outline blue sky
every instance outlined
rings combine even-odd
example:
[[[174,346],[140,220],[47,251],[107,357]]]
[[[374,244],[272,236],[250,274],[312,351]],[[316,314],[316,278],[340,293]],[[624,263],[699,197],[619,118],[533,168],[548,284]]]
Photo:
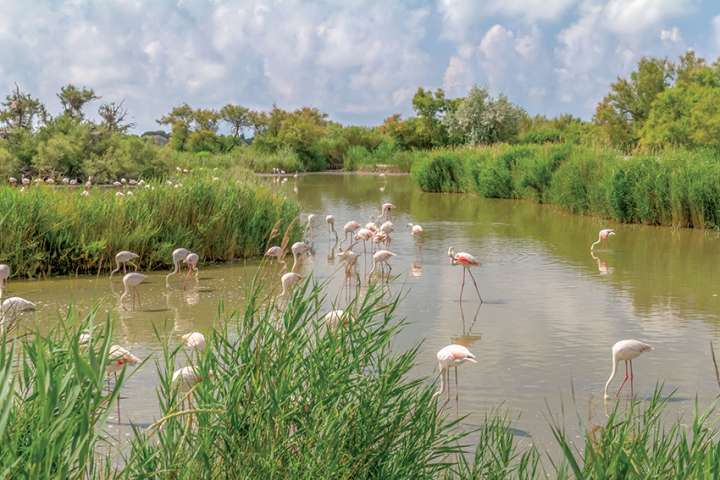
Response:
[[[392,113],[411,114],[411,97],[418,86],[442,87],[452,96],[463,95],[474,83],[505,94],[532,113],[557,114],[567,112],[589,119],[597,102],[617,76],[626,74],[643,55],[676,57],[689,48],[712,61],[720,55],[720,0],[439,0],[392,2],[362,0],[301,2],[297,1],[90,0],[0,0],[0,89],[8,92],[15,82],[42,99],[53,113],[60,109],[55,94],[64,83],[92,86],[106,101],[124,100],[139,131],[158,128],[154,121],[173,106],[186,101],[194,106],[215,107],[231,102],[255,108],[315,106],[344,123],[376,124]]]

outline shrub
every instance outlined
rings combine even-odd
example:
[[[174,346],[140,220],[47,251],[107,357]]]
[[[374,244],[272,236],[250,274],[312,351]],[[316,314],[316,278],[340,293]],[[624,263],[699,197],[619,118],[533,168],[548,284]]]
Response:
[[[466,190],[466,181],[465,179],[466,171],[464,162],[456,155],[444,152],[437,154],[429,153],[414,162],[412,169],[412,173],[415,180],[424,191],[437,192],[461,192]]]

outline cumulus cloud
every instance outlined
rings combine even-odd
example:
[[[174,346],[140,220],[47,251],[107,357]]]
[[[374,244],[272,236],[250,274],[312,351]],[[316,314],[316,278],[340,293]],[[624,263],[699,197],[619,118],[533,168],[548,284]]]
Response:
[[[677,27],[673,27],[669,29],[662,29],[660,33],[660,37],[663,42],[672,44],[674,43],[678,43],[682,41],[682,36],[679,29]]]

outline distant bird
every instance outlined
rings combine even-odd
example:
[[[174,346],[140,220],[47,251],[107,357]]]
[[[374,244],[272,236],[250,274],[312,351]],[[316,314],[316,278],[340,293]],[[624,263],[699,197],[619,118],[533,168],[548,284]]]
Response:
[[[413,238],[417,240],[421,238],[422,238],[424,231],[422,226],[416,224],[408,223],[408,229],[409,227],[411,231],[410,233]]]
[[[605,385],[604,394],[605,399],[609,398],[608,391],[609,386],[614,378],[616,374],[618,364],[621,360],[625,362],[625,376],[623,381],[618,390],[617,395],[618,395],[629,378],[630,380],[631,395],[633,395],[633,378],[632,361],[644,352],[649,351],[653,349],[650,345],[634,339],[620,340],[612,346],[612,359],[613,365],[611,374]]]
[[[70,183],[70,179],[67,177],[63,177],[62,182],[65,185],[69,185]]]
[[[370,272],[369,271],[368,277],[371,277],[375,270],[378,265],[380,265],[381,271],[381,278],[383,274],[383,266],[388,266],[388,276],[392,270],[389,260],[396,255],[388,250],[378,250],[373,256],[373,266]]]
[[[11,269],[9,265],[5,264],[0,264],[0,300],[3,295],[3,289],[7,287],[7,284],[11,275]]]
[[[341,249],[337,256],[345,265],[345,273],[347,278],[350,278],[357,264],[358,259],[360,255],[352,250],[352,244],[346,251]],[[359,273],[358,276],[359,279]]]
[[[480,262],[471,254],[464,252],[455,253],[454,247],[449,247],[448,254],[452,261],[452,265],[461,265],[463,268],[463,274],[460,295],[460,302],[462,302],[462,298],[465,282],[466,273],[469,273],[475,287],[481,303],[483,302],[477,283],[471,270],[471,267],[475,267],[480,265]]]
[[[290,291],[294,285],[298,283],[303,277],[298,274],[293,272],[289,272],[284,274],[281,278],[282,292],[277,298],[285,297]]]
[[[286,263],[284,259],[284,252],[280,246],[271,246],[265,253],[266,257],[276,258],[278,263],[282,264],[285,268],[287,267]]]
[[[18,181],[17,180],[15,177],[10,177],[9,179],[9,183],[14,187],[16,186]]]
[[[181,336],[182,344],[187,348],[203,351],[205,349],[206,343],[205,337],[202,333],[198,332],[191,332]]]
[[[450,344],[437,352],[437,357],[440,374],[440,389],[432,396],[434,397],[443,393],[447,389],[448,400],[450,397],[450,389],[449,387],[450,375],[449,371],[451,367],[455,367],[456,393],[457,396],[458,380],[457,367],[466,362],[477,363],[475,355],[473,354],[464,346],[456,344]]]
[[[136,272],[132,272],[125,275],[123,278],[124,291],[120,298],[120,303],[123,308],[125,308],[123,303],[126,297],[131,296],[132,305],[132,309],[135,309],[136,298],[137,300],[138,307],[140,303],[140,295],[137,287],[148,278],[144,275]]]
[[[291,246],[291,251],[293,255],[293,265],[290,271],[297,273],[297,270],[302,262],[302,256],[308,252],[310,248],[309,245],[303,242],[296,242]]]
[[[391,212],[395,207],[392,203],[383,203],[381,207],[380,217],[378,218],[383,218],[386,220],[390,220],[391,218],[390,214]]]
[[[112,374],[115,378],[115,382],[117,382],[117,373],[123,370],[126,365],[131,366],[137,365],[140,361],[140,359],[134,355],[128,350],[118,345],[113,345],[109,348],[108,357],[108,362],[106,370],[108,374]],[[118,423],[120,423],[120,397],[118,394],[117,407],[117,413]]]
[[[327,327],[332,330],[336,329],[341,323],[345,326],[349,324],[350,314],[344,310],[339,309],[337,310],[333,310],[329,312],[325,315],[323,319]]]
[[[183,261],[187,265],[188,269],[186,276],[187,279],[194,272],[196,279],[199,274],[198,262],[199,264],[199,258],[198,254],[192,252],[187,255]]]
[[[110,279],[114,274],[119,272],[122,266],[123,273],[127,273],[127,264],[133,266],[136,272],[138,270],[138,266],[132,261],[140,257],[139,255],[133,252],[127,251],[121,251],[116,254],[115,259],[116,263],[116,267],[112,272],[111,270]]]
[[[379,230],[379,227],[375,221],[375,217],[371,215],[370,220],[367,224],[366,222],[365,228],[369,229],[375,233]]]
[[[169,288],[169,278],[177,274],[180,270],[181,265],[180,265],[191,252],[185,248],[176,248],[172,253],[172,260],[174,267],[173,271],[166,275],[166,287]]]
[[[389,245],[391,241],[391,235],[394,231],[394,226],[392,222],[390,221],[385,221],[380,227],[380,231],[386,234],[386,244]]]
[[[29,178],[25,177],[22,177],[21,182],[23,186],[29,186],[31,182]]]
[[[357,241],[362,241],[363,245],[363,254],[367,254],[366,242],[372,239],[374,235],[373,231],[366,228],[360,228],[355,235],[354,238]]]
[[[325,220],[328,225],[328,230],[330,234],[334,234],[335,235],[336,243],[339,240],[337,232],[335,229],[335,219],[334,215],[327,215],[325,219]]]
[[[313,224],[315,220],[316,216],[317,215],[310,213],[312,214],[308,214],[306,228],[306,233],[309,233],[308,238],[312,239],[314,235],[313,228]]]
[[[90,194],[89,190],[85,189],[81,192],[81,196],[86,197],[90,195]]]
[[[78,336],[78,345],[81,346],[86,346],[91,342],[92,338],[90,331],[86,330],[83,330]]]
[[[9,297],[0,303],[0,332],[4,327],[6,322],[9,323],[14,322],[19,314],[26,311],[31,311],[36,309],[36,305],[32,302],[19,297]]]
[[[345,224],[343,228],[345,236],[343,243],[349,239],[350,243],[352,243],[352,236],[361,226],[357,221],[351,220]]]
[[[172,380],[172,384],[177,390],[178,394],[184,394],[182,401],[182,405],[184,408],[187,401],[187,408],[190,408],[192,404],[192,395],[191,391],[194,386],[200,382],[202,378],[197,367],[195,366],[186,366],[178,369],[173,373]]]
[[[608,240],[610,236],[614,236],[616,234],[615,233],[614,229],[603,229],[599,231],[598,236],[598,240],[591,244],[591,252],[595,247],[595,246],[600,244],[604,241]]]
[[[49,185],[53,185],[55,182],[53,178],[49,177],[45,179],[45,183]]]

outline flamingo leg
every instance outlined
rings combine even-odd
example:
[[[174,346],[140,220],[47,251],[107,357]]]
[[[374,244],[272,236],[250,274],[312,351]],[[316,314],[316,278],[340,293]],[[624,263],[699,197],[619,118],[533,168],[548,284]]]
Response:
[[[625,374],[624,379],[619,388],[617,393],[618,397],[623,387],[627,381],[629,377],[628,370],[628,362],[629,361],[625,360]]]
[[[477,283],[471,270],[469,269],[468,268],[468,273],[469,273],[477,292],[481,305],[483,302],[483,300],[479,291],[479,289]]]
[[[129,262],[131,266],[132,265],[134,267],[134,271],[138,271],[139,268],[138,265],[132,262]]]
[[[455,367],[455,375],[456,393],[456,401],[459,397],[458,378],[458,369],[456,365]]]
[[[127,273],[126,264],[127,263],[123,263],[123,273],[125,274]]]
[[[631,397],[634,397],[634,378],[633,371],[632,360],[629,361],[630,369],[630,381]]]
[[[119,425],[120,421],[120,394],[118,394],[117,403],[117,422]],[[115,371],[114,376],[115,380],[115,384],[117,384],[117,374]]]
[[[460,303],[462,302],[462,298],[465,282],[466,273],[466,269],[467,268],[463,267],[463,273],[461,286],[460,297]]]

